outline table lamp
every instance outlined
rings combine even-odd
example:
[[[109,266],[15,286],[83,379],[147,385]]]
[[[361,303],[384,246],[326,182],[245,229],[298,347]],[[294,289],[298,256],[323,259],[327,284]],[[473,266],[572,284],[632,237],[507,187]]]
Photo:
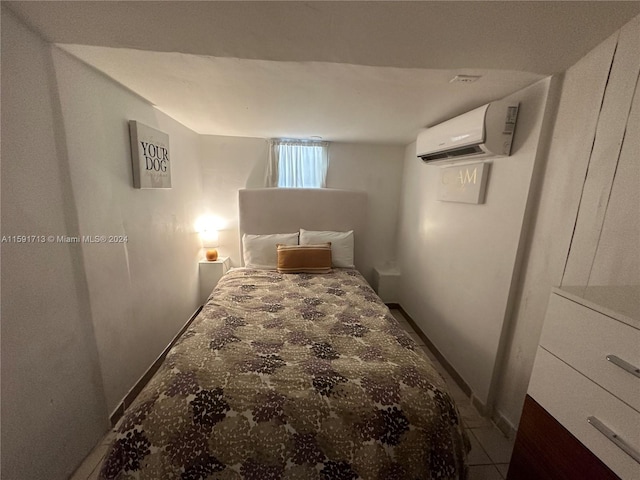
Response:
[[[218,230],[208,230],[200,233],[202,241],[203,246],[206,250],[205,256],[208,261],[216,261],[218,257],[218,253],[217,248],[219,239]]]

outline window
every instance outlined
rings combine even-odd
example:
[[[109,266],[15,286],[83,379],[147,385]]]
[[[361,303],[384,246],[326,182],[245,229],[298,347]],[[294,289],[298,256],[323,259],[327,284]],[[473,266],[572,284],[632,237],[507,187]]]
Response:
[[[297,140],[270,140],[269,159],[266,176],[266,186],[271,187],[298,188],[324,188],[326,184],[326,176],[328,165],[328,142],[324,142]]]

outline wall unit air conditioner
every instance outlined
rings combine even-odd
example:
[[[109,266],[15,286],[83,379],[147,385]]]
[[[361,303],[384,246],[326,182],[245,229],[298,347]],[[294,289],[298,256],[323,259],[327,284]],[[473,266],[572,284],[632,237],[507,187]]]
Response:
[[[519,103],[502,100],[493,102],[429,128],[424,129],[419,132],[416,145],[416,155],[427,163],[449,163],[455,160],[464,160],[492,156],[509,156],[518,113]]]

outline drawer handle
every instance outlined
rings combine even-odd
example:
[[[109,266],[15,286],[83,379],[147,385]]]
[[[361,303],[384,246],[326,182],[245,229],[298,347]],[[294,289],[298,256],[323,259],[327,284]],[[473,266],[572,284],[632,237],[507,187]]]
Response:
[[[633,458],[636,462],[640,463],[640,453],[622,439],[614,432],[606,426],[599,420],[595,416],[591,416],[586,419],[590,424],[626,453]]]
[[[636,367],[633,365],[620,358],[615,355],[606,355],[606,359],[610,362],[637,377],[640,378],[640,368]]]

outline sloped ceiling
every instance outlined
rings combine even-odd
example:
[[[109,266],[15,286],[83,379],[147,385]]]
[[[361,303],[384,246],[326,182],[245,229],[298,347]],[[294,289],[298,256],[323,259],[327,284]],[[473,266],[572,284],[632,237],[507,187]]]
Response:
[[[640,2],[424,2],[297,2],[191,2],[187,1],[91,2],[3,2],[47,40],[61,47],[152,102],[161,110],[199,133],[262,137],[307,137],[315,134],[329,140],[406,144],[414,139],[418,130],[517,90],[549,74],[562,72],[640,11]],[[455,74],[475,74],[483,77],[473,84],[449,84]]]

